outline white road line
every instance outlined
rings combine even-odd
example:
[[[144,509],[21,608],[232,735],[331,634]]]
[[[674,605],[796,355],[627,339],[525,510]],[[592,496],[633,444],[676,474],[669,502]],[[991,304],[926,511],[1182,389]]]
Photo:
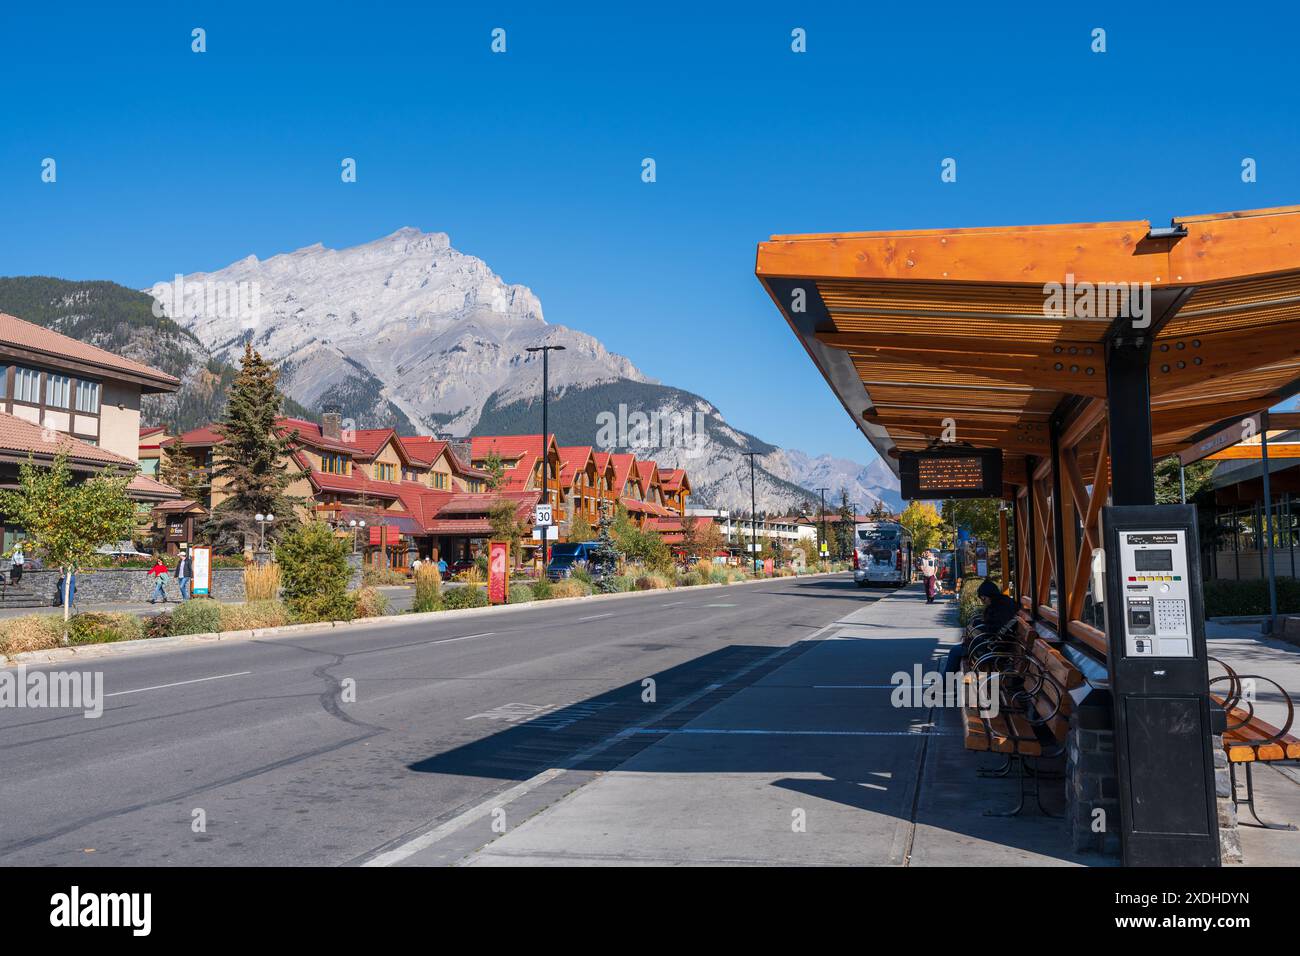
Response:
[[[600,614],[587,616],[576,619],[577,622],[581,622],[590,621],[613,616],[614,612]]]
[[[659,730],[651,729],[634,729],[635,734],[670,736],[683,734],[706,735],[746,735],[811,736],[898,737],[918,737],[942,735],[953,736],[956,732],[936,731],[862,731],[840,730],[795,730],[743,729],[685,728]]]
[[[812,685],[814,689],[896,689],[901,685],[892,683],[890,684],[854,684],[832,685]],[[906,684],[901,686],[911,689],[911,685]],[[922,685],[923,688],[936,685],[931,684],[929,685]]]
[[[391,866],[437,843],[500,807],[528,793],[565,772],[569,767],[579,765],[633,735],[646,730],[646,724],[659,721],[743,676],[752,670],[788,652],[801,643],[814,639],[841,623],[836,621],[822,627],[792,644],[776,648],[774,652],[746,665],[720,682],[708,685],[652,716],[646,723],[627,728],[565,760],[563,766],[546,770],[506,791],[489,798],[422,835],[381,854],[362,864],[366,867]]]
[[[102,695],[106,698],[175,687],[233,677],[246,676],[253,672],[248,671],[229,674],[219,675],[197,679],[133,689]]]
[[[429,642],[431,645],[435,645],[455,642],[493,635],[497,632],[483,632],[480,633]]]

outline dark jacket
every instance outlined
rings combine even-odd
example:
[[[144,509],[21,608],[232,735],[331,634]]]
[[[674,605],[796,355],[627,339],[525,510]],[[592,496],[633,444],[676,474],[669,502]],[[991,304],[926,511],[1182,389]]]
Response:
[[[992,601],[990,605],[983,613],[983,619],[985,627],[985,633],[994,634],[999,631],[1016,616],[1017,610],[1015,601],[1007,595],[999,593]]]

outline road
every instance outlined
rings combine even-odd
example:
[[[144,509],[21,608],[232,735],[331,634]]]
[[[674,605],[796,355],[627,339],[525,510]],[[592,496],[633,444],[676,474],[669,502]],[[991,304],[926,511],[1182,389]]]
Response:
[[[721,701],[764,674],[760,666],[733,682],[729,677],[887,592],[858,589],[845,577],[788,579],[734,587],[650,592],[621,600],[534,606],[524,610],[185,648],[94,660],[75,668],[103,672],[106,709],[98,720],[65,710],[0,709],[0,865],[346,865],[364,863],[497,794],[594,748],[677,704],[681,720]],[[632,734],[582,767],[605,770],[634,755],[647,738]]]

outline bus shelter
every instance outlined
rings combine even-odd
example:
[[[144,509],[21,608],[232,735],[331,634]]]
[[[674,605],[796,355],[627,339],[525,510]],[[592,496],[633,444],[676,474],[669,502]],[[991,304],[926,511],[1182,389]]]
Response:
[[[1093,556],[1104,540],[1103,507],[1154,504],[1153,460],[1184,451],[1242,417],[1269,408],[1300,390],[1300,206],[1175,218],[1169,227],[1154,228],[1145,220],[1060,225],[775,235],[757,247],[756,276],[858,428],[896,473],[901,455],[951,442],[1001,451],[1002,497],[1012,505],[1015,534],[1014,596],[1037,627],[1079,657],[1105,665],[1112,646],[1095,598]]]

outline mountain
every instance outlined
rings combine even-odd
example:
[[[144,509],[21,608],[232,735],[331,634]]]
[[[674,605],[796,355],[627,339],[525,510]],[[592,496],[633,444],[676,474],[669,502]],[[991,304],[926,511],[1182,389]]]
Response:
[[[808,488],[827,488],[827,506],[839,503],[841,488],[848,492],[849,500],[858,504],[863,512],[869,512],[877,501],[881,501],[890,510],[896,513],[906,507],[900,496],[898,479],[879,457],[866,465],[846,459],[823,455],[814,458],[798,450],[785,450],[780,453],[785,460],[785,467],[777,458],[768,464],[773,472],[796,484]]]
[[[759,453],[755,481],[759,510],[784,510],[814,500],[806,475],[842,473],[853,477],[845,486],[869,507],[868,489],[881,485],[881,478],[850,462],[826,463],[773,446],[730,426],[717,408],[700,396],[658,382],[584,332],[545,322],[540,302],[528,287],[506,283],[478,258],[457,251],[445,233],[425,233],[409,227],[368,243],[335,251],[318,244],[263,260],[251,255],[219,270],[162,281],[148,290],[164,311],[218,362],[234,363],[246,340],[281,367],[284,391],[308,409],[337,403],[358,428],[391,425],[405,431],[449,436],[540,431],[541,360],[526,348],[562,344],[566,351],[550,364],[550,423],[563,443],[596,444],[603,423],[616,422],[603,444],[653,459],[664,467],[688,467],[696,501],[748,511],[750,500],[749,450]],[[677,425],[683,434],[639,434],[636,429],[636,413]]]
[[[142,422],[167,425],[172,431],[183,431],[220,418],[235,371],[228,363],[214,359],[206,347],[188,330],[167,317],[154,316],[152,296],[105,280],[79,281],[42,276],[0,277],[0,311],[149,365],[179,378],[183,384],[177,393],[142,396]],[[288,413],[310,417],[312,413],[291,401],[286,404]]]

